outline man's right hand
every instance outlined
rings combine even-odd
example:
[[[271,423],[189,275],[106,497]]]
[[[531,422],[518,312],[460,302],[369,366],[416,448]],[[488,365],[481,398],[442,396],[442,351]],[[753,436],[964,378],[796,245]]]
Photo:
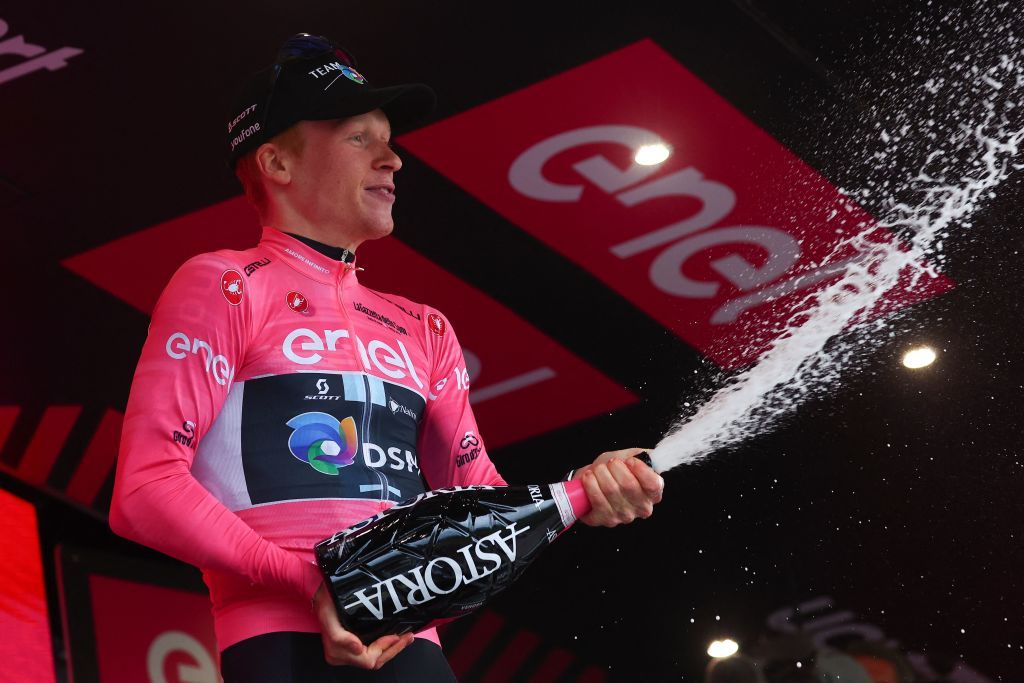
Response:
[[[367,669],[379,669],[413,641],[413,634],[383,636],[369,645],[364,645],[357,636],[343,627],[338,619],[337,612],[325,584],[321,584],[313,599],[313,607],[320,624],[322,640],[326,662],[332,665],[349,665]]]

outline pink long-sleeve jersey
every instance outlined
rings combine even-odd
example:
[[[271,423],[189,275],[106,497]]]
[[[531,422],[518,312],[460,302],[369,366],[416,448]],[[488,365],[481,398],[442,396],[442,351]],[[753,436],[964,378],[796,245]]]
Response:
[[[126,413],[110,516],[113,531],[201,568],[209,590],[220,649],[256,635],[280,631],[319,632],[309,601],[323,578],[313,563],[312,545],[335,532],[428,489],[452,485],[505,484],[488,457],[469,404],[464,358],[451,324],[436,310],[398,296],[378,293],[359,284],[353,264],[334,259],[275,229],[265,227],[260,245],[250,250],[213,252],[190,259],[174,275],[157,304],[133,382]],[[418,635],[437,641],[433,630]]]

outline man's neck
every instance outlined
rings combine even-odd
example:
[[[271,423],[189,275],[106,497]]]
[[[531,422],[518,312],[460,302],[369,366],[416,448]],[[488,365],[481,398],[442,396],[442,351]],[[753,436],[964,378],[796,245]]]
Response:
[[[354,253],[363,240],[355,237],[336,225],[327,226],[321,225],[287,206],[279,206],[261,218],[264,225],[294,235],[300,235],[325,245],[347,250]]]
[[[300,241],[321,254],[333,260],[346,263],[353,263],[355,260],[355,253],[347,249],[326,244],[303,235],[291,232],[285,232],[289,235]]]
[[[320,230],[306,224],[275,221],[266,221],[264,225],[295,236],[300,236],[327,246],[348,251],[354,253],[361,241],[352,239],[327,230]]]

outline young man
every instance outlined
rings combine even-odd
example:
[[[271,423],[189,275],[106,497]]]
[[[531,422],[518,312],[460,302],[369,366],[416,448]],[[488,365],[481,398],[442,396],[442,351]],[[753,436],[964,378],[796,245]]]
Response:
[[[172,278],[156,307],[129,398],[110,518],[114,531],[201,568],[210,590],[224,681],[454,680],[433,632],[384,637],[366,646],[342,627],[312,556],[315,542],[425,490],[455,485],[505,485],[486,453],[464,388],[448,378],[466,368],[455,332],[440,311],[396,295],[379,293],[359,285],[354,253],[362,242],[387,236],[393,229],[394,178],[402,163],[390,144],[392,124],[405,125],[430,111],[434,93],[423,84],[374,89],[356,69],[351,56],[325,39],[300,33],[285,43],[274,66],[256,75],[243,90],[227,125],[227,153],[265,227],[259,245],[249,250],[206,253],[187,261]],[[660,477],[633,457],[640,448],[603,454],[577,472],[594,507],[584,523],[611,526],[650,515],[664,488]],[[469,441],[479,454],[474,460],[456,460]]]

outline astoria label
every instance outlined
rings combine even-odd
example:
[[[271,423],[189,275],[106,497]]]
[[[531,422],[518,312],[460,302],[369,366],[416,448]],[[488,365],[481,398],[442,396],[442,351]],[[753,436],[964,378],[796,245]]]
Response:
[[[542,550],[592,508],[579,480],[551,484],[508,487],[476,486],[432,490],[402,502],[315,545],[315,555],[343,626],[367,644],[386,634],[415,633],[465,615],[477,609],[517,579]],[[636,457],[650,466],[647,453]]]
[[[318,543],[314,551],[343,625],[368,643],[383,635],[416,632],[472,612],[513,582],[540,553],[577,518],[569,508],[581,499],[566,493],[567,486],[575,487],[586,500],[577,481],[543,486],[496,487],[478,486],[437,490],[424,493]]]
[[[376,582],[369,588],[356,591],[353,595],[355,599],[343,607],[350,615],[360,609],[368,610],[375,620],[381,621],[388,615],[396,614],[405,610],[410,606],[423,604],[443,595],[452,594],[465,584],[469,584],[494,573],[506,562],[515,562],[517,553],[517,536],[529,530],[529,526],[518,528],[515,522],[502,530],[496,531],[478,541],[469,543],[457,549],[456,557],[440,557],[385,580]]]

